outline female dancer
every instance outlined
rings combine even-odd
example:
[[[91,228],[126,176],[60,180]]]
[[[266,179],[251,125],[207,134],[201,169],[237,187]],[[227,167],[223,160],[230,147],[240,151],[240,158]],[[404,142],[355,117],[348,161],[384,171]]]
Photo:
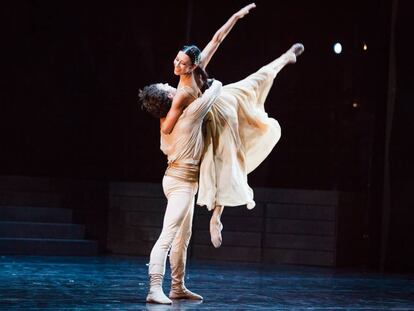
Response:
[[[168,93],[164,93],[167,99],[172,99],[167,109],[156,104],[148,110],[160,118],[161,136],[161,148],[168,157],[168,166],[163,181],[163,188],[168,201],[162,232],[151,252],[149,266],[150,288],[146,301],[163,304],[172,304],[170,299],[184,299],[203,300],[202,296],[189,291],[184,284],[184,278],[187,248],[190,239],[194,205],[194,199],[198,186],[199,164],[203,150],[203,141],[201,128],[203,120],[221,87],[221,83],[215,82],[198,103],[193,103],[201,94],[199,87],[204,89],[206,80],[205,68],[220,44],[238,20],[246,15],[256,5],[250,4],[237,12],[218,30],[202,52],[196,46],[185,46],[177,55],[174,61],[174,74],[181,76],[177,89]],[[171,247],[170,260],[172,281],[169,299],[162,290],[162,282],[165,271],[165,265],[167,254]],[[156,87],[167,91],[169,86],[160,84]],[[145,101],[149,96],[140,93],[141,100]]]
[[[191,233],[194,199],[198,182],[200,186],[198,204],[205,205],[211,210],[217,203],[221,206],[232,206],[245,205],[249,208],[254,207],[253,193],[247,182],[247,174],[256,168],[267,156],[280,138],[280,127],[276,120],[268,117],[264,109],[264,102],[277,74],[285,65],[296,62],[296,57],[304,51],[303,45],[295,44],[286,53],[241,81],[222,87],[220,82],[214,81],[212,85],[202,96],[191,103],[183,112],[177,121],[170,135],[161,134],[161,148],[168,157],[169,164],[162,183],[168,202],[162,234],[151,252],[150,269],[151,287],[146,301],[161,303],[170,303],[167,297],[163,296],[161,285],[162,277],[165,271],[165,256],[173,240],[170,258],[172,278],[171,298],[203,299],[199,296],[187,290],[184,285],[184,275],[186,256],[186,251]],[[140,93],[140,98],[144,108],[154,116],[163,119],[171,109],[172,99],[176,96],[177,90],[167,84],[154,84],[144,88]],[[202,133],[203,120],[211,109],[211,113],[206,123],[206,133]]]
[[[205,70],[212,57],[217,50],[219,46],[239,19],[243,18],[251,9],[256,7],[254,3],[246,6],[234,14],[229,19],[215,34],[211,40],[201,53],[198,47],[193,45],[189,46],[184,46],[178,53],[174,61],[174,74],[180,77],[176,92],[170,109],[166,117],[161,124],[161,131],[165,134],[170,134],[172,131],[176,122],[185,108],[195,99],[201,95],[201,91],[205,91],[207,76]]]

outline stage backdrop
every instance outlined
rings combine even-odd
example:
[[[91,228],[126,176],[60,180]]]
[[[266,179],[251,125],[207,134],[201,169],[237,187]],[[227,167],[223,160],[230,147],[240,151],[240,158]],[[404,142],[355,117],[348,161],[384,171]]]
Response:
[[[143,112],[137,103],[137,91],[147,84],[160,81],[176,85],[172,62],[180,45],[191,43],[204,47],[219,27],[237,10],[249,2],[245,1],[181,1],[125,1],[116,3],[59,1],[28,1],[10,2],[5,6],[4,49],[6,54],[3,72],[5,92],[1,113],[2,145],[0,173],[10,174],[92,178],[125,181],[159,182],[165,168],[165,159],[159,149],[159,123]],[[387,7],[376,1],[351,1],[317,4],[304,1],[289,3],[257,0],[257,8],[237,23],[220,47],[207,69],[211,76],[228,83],[239,80],[280,55],[296,42],[303,42],[306,50],[296,65],[288,66],[278,76],[267,102],[268,113],[278,119],[282,127],[282,138],[266,162],[249,176],[253,185],[312,189],[367,190],[371,184],[373,144],[377,109],[386,103],[387,51],[384,17]],[[338,55],[333,52],[334,42],[342,42],[343,53]],[[368,51],[363,50],[363,43],[368,43]]]

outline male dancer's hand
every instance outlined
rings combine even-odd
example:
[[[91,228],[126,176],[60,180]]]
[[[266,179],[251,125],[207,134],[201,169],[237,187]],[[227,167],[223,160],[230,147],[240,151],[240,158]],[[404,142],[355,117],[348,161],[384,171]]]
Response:
[[[242,18],[249,13],[250,10],[256,7],[255,3],[252,3],[248,5],[239,10],[237,13],[235,13],[236,18],[240,19],[241,18]]]

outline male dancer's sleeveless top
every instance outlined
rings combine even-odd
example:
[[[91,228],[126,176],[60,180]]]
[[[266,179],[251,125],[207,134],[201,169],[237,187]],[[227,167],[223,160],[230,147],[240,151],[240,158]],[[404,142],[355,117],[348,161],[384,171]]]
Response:
[[[204,140],[202,130],[203,119],[206,115],[219,94],[220,94],[222,85],[220,81],[215,81],[209,89],[205,92],[203,96],[196,99],[185,109],[176,123],[172,132],[168,135],[161,132],[161,143],[160,148],[167,156],[169,165],[166,172],[167,175],[183,179],[191,182],[198,181],[198,173],[200,160],[202,156],[204,148]],[[185,87],[182,89],[194,97],[198,96],[191,88]]]

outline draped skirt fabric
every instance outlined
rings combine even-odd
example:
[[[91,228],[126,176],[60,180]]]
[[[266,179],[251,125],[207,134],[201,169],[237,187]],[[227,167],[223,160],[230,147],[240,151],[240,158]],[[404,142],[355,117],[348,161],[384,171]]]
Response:
[[[210,210],[214,209],[215,205],[234,206],[246,205],[251,210],[255,205],[253,198],[253,191],[248,184],[247,175],[255,169],[269,154],[281,137],[281,129],[278,122],[266,113],[264,105],[267,96],[277,74],[287,62],[281,57],[279,63],[265,66],[241,81],[224,86],[220,95],[205,120],[204,130],[205,142],[205,149],[200,168],[198,205],[205,206]]]

